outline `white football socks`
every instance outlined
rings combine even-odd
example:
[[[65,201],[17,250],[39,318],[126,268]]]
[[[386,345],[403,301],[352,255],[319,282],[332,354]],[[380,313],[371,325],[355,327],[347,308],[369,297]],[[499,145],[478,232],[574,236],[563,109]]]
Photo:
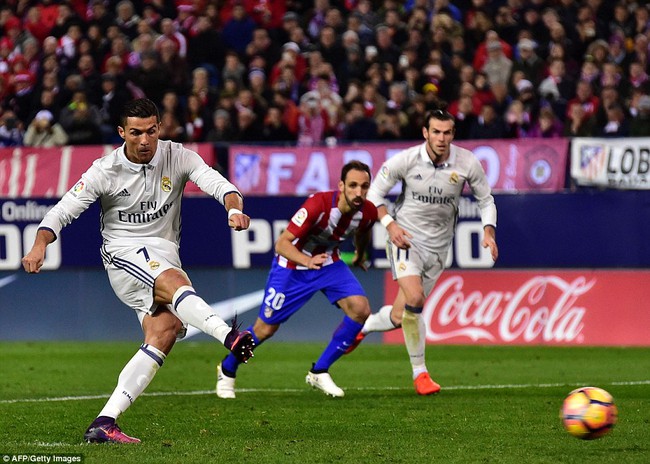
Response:
[[[362,333],[367,334],[371,332],[383,332],[392,330],[397,328],[391,319],[392,305],[386,305],[381,307],[379,311],[370,315],[366,320],[362,329]]]
[[[231,329],[225,321],[219,317],[213,309],[201,298],[196,294],[194,289],[190,286],[181,286],[175,293],[172,300],[173,309],[175,310],[181,320],[196,327],[205,333],[212,336],[217,339],[222,343],[224,343],[226,336]]]
[[[415,313],[405,309],[403,314],[402,325],[406,348],[409,354],[410,360],[412,367],[414,380],[421,372],[427,372],[425,361],[425,352],[426,330],[423,318],[421,313]]]
[[[165,354],[156,348],[147,344],[143,344],[137,352],[125,366],[119,375],[117,386],[102,410],[98,416],[107,416],[116,419],[126,410],[147,387],[165,360]]]

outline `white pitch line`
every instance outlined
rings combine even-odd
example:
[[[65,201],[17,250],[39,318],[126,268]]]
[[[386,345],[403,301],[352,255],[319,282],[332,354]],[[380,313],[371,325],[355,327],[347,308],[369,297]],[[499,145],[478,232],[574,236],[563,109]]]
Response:
[[[492,385],[471,385],[443,386],[443,391],[461,391],[510,389],[533,388],[554,388],[558,387],[587,385],[590,382],[573,382],[571,383],[514,384]],[[91,395],[39,398],[28,398],[4,400],[0,400],[0,404],[33,403],[74,401],[101,399],[107,399],[111,395],[105,394],[100,395]],[[265,388],[239,388],[235,391],[242,393],[291,393],[308,392],[312,390],[308,388],[287,388],[283,389]],[[195,391],[157,392],[144,393],[140,396],[162,397],[165,396],[191,396],[210,395],[216,392],[213,390],[199,390]],[[348,391],[388,391],[411,390],[413,387],[356,387],[347,388]],[[621,381],[605,383],[599,383],[599,385],[624,386],[650,385],[650,380],[641,380],[637,381]]]

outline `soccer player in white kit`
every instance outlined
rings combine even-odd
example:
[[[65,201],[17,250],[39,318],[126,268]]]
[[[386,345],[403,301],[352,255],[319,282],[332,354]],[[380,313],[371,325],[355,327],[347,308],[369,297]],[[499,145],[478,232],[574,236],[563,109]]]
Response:
[[[377,206],[379,219],[388,232],[387,254],[390,261],[393,278],[398,282],[399,292],[392,306],[385,306],[368,318],[355,342],[355,347],[368,332],[393,330],[401,325],[412,367],[414,384],[417,393],[421,395],[436,394],[441,387],[430,378],[425,362],[426,327],[421,314],[425,301],[443,270],[456,225],[459,199],[466,182],[478,202],[484,234],[481,245],[490,249],[492,259],[496,261],[499,253],[495,238],[497,215],[495,203],[484,171],[478,159],[470,151],[452,144],[456,122],[451,114],[442,110],[435,110],[427,114],[422,132],[425,142],[400,152],[384,163],[373,181],[367,198]],[[388,213],[386,196],[393,186],[402,181],[402,191],[396,201],[393,216]]]
[[[126,142],[110,154],[95,161],[81,178],[46,215],[41,222],[33,247],[22,259],[23,267],[29,273],[38,273],[43,263],[47,245],[56,240],[61,230],[98,199],[101,204],[102,259],[112,287],[119,299],[136,311],[144,334],[144,343],[119,374],[117,386],[101,412],[85,432],[84,439],[89,442],[137,443],[141,440],[124,434],[115,421],[147,387],[171,350],[177,338],[183,337],[186,326],[190,324],[219,340],[242,362],[253,356],[254,342],[250,333],[229,327],[195,291],[187,275],[182,269],[179,256],[181,199],[186,182],[191,180],[202,190],[222,203],[228,212],[228,225],[238,231],[249,228],[250,218],[242,212],[243,200],[237,188],[205,163],[198,154],[170,141],[159,140],[160,118],[156,105],[147,98],[127,102],[117,132]]]

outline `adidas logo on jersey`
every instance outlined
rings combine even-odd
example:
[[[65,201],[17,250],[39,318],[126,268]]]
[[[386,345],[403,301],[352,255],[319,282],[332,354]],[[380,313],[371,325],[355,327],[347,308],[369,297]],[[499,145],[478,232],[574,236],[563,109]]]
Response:
[[[126,188],[125,188],[116,195],[119,197],[126,197],[130,196],[130,194]]]
[[[421,180],[423,179],[421,175],[419,174],[418,173],[415,177],[415,180]]]

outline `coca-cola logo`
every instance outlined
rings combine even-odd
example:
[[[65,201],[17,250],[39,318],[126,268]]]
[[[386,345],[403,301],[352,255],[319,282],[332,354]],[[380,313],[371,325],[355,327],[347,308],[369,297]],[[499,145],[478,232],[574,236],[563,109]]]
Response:
[[[438,341],[467,337],[473,341],[502,342],[582,342],[583,319],[586,309],[577,304],[577,300],[594,286],[596,279],[588,280],[582,276],[569,281],[556,276],[534,276],[513,291],[491,290],[485,293],[478,291],[464,292],[464,280],[462,276],[452,276],[440,282],[426,301],[423,311],[424,318],[427,323],[427,340]]]

